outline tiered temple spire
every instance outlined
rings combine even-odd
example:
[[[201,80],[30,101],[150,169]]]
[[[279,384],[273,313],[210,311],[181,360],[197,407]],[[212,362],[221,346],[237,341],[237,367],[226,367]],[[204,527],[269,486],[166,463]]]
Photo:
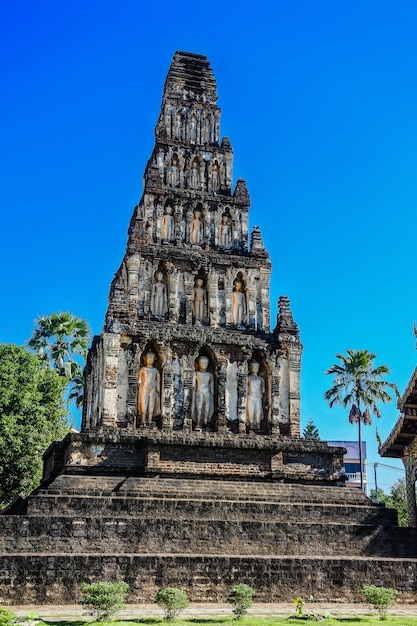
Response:
[[[239,178],[232,194],[233,149],[228,138],[220,139],[220,114],[214,77],[207,57],[178,51],[174,56],[165,84],[161,110],[155,130],[155,145],[145,170],[143,195],[132,216],[126,254],[111,286],[106,322],[101,337],[96,339],[88,361],[86,398],[83,420],[83,429],[108,427],[133,431],[139,428],[152,428],[216,432],[299,435],[299,379],[301,347],[297,334],[293,342],[270,331],[270,261],[258,226],[253,229],[248,250],[248,213],[250,201],[245,181]],[[290,315],[289,300],[284,300],[281,326]]]

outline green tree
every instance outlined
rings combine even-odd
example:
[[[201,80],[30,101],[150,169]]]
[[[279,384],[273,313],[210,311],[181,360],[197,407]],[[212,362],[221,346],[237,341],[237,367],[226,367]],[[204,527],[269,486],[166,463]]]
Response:
[[[398,513],[398,520],[399,526],[407,526],[408,521],[407,518],[407,508],[406,487],[405,478],[400,478],[391,487],[390,494],[386,494],[382,489],[378,488],[378,502],[385,504],[386,507],[396,509]],[[371,489],[370,494],[370,498],[372,502],[377,502],[375,489]]]
[[[66,380],[38,357],[22,347],[11,344],[0,344],[0,507],[6,506],[20,494],[27,495],[39,484],[42,474],[42,454],[53,440],[60,439],[68,432],[68,419],[67,404],[64,398]]]
[[[314,439],[318,440],[320,439],[319,432],[318,428],[315,425],[312,418],[310,417],[303,431],[303,437],[307,439]]]
[[[154,602],[163,608],[165,615],[164,619],[168,622],[174,621],[175,617],[185,608],[189,605],[189,601],[185,591],[175,588],[168,587],[157,592]]]
[[[340,353],[335,356],[342,362],[335,364],[324,373],[334,376],[334,385],[323,395],[331,408],[337,403],[345,408],[350,407],[349,421],[358,425],[359,458],[360,466],[360,478],[361,490],[363,486],[362,449],[361,424],[368,425],[372,423],[370,408],[376,416],[380,417],[378,402],[386,403],[393,400],[387,391],[387,387],[395,389],[395,384],[384,381],[384,376],[389,373],[389,368],[385,365],[375,366],[374,361],[377,355],[366,350],[347,350],[346,356]]]
[[[396,603],[398,597],[402,593],[392,588],[380,587],[365,584],[362,588],[361,592],[367,602],[373,606],[379,613],[381,620],[387,620],[387,610]]]
[[[90,332],[86,321],[67,312],[61,312],[37,318],[32,336],[28,342],[28,346],[41,358],[49,362],[51,366],[55,368],[59,375],[66,378],[67,382],[71,387],[68,398],[75,402],[77,408],[82,407],[84,386],[83,369],[84,360],[87,354]]]
[[[116,583],[108,582],[99,582],[95,583],[82,583],[81,587],[84,595],[80,602],[85,608],[85,613],[94,617],[98,621],[107,621],[119,611],[124,608],[124,603],[129,587],[126,582],[120,582]]]
[[[252,606],[253,602],[254,589],[250,586],[244,583],[240,583],[235,585],[229,592],[227,597],[227,601],[234,606],[232,611],[235,616],[235,619],[238,620],[242,619],[247,613],[249,608]]]

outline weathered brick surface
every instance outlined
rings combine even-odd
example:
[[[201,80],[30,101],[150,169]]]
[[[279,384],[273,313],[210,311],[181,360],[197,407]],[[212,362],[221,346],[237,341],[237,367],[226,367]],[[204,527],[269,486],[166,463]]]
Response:
[[[61,475],[0,518],[0,593],[7,602],[77,602],[80,581],[126,580],[131,588],[130,601],[151,601],[157,589],[167,585],[181,586],[195,601],[222,600],[234,582],[247,582],[256,588],[259,600],[277,600],[284,595],[299,593],[306,596],[312,593],[323,599],[338,598],[355,599],[362,583],[392,584],[409,594],[414,593],[417,568],[416,530],[397,528],[394,512],[370,503],[363,493],[354,488],[260,482],[106,476],[82,474]]]
[[[369,524],[391,526],[397,523],[396,511],[390,509],[359,505],[338,504],[286,503],[257,502],[232,500],[221,493],[216,500],[196,499],[204,497],[196,493],[192,495],[181,493],[177,496],[171,495],[156,502],[156,493],[147,497],[132,496],[64,496],[41,494],[30,499],[27,505],[27,512],[32,516],[82,515],[103,514],[119,517],[125,515],[133,515],[145,519],[154,518],[157,510],[158,519],[192,519],[202,517],[208,520],[216,519],[250,521],[255,519],[265,521],[279,521],[294,520],[312,523],[326,521],[343,520],[347,523]]]
[[[286,482],[296,482],[324,484],[343,484],[342,449],[329,446],[323,441],[302,441],[294,437],[244,435],[234,434],[181,432],[142,428],[141,435],[127,434],[110,431],[70,434],[61,442],[53,444],[45,454],[44,480],[52,479],[59,471],[78,472],[121,473],[146,475],[225,478],[229,479],[282,480]]]
[[[401,530],[361,524],[300,522],[293,520],[287,521],[256,521],[207,518],[203,516],[186,519],[165,518],[159,519],[159,508],[156,504],[153,518],[111,517],[63,517],[54,516],[50,518],[28,517],[22,520],[19,516],[0,517],[0,552],[11,553],[41,552],[72,553],[162,553],[168,546],[171,554],[201,553],[240,555],[323,555],[331,556],[339,551],[354,556],[372,555],[400,557],[407,556],[417,556],[416,533],[413,529]]]
[[[403,601],[415,600],[417,589],[417,569],[415,559],[350,558],[338,556],[328,557],[221,556],[205,555],[172,555],[168,553],[155,555],[102,555],[11,555],[0,556],[0,587],[4,604],[11,603],[75,603],[81,598],[80,585],[82,581],[125,580],[130,588],[128,602],[152,602],[158,589],[170,586],[186,589],[192,601],[224,601],[231,586],[239,582],[247,583],[255,588],[257,601],[273,602],[298,595],[308,598],[312,593],[319,600],[333,601],[337,599],[348,601],[361,600],[359,591],[363,583],[393,586],[403,591]]]

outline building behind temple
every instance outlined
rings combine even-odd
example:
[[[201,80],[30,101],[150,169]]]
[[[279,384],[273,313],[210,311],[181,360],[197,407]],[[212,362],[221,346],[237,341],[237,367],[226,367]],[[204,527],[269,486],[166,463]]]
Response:
[[[337,440],[339,441],[328,441],[329,445],[332,446],[341,447],[346,449],[344,456],[343,462],[346,478],[346,485],[349,486],[361,488],[361,475],[360,466],[361,468],[360,458],[362,458],[362,475],[363,489],[366,494],[368,493],[368,482],[367,459],[367,448],[365,440],[361,442],[362,448],[362,455],[359,454],[359,443],[355,441]]]
[[[249,196],[244,179],[232,184],[232,146],[227,138],[220,139],[216,84],[207,57],[177,51],[169,69],[155,133],[155,146],[145,170],[143,195],[131,218],[126,253],[111,285],[108,308],[102,334],[94,338],[87,362],[82,431],[53,444],[44,454],[44,481],[28,498],[21,498],[0,516],[0,592],[4,602],[19,604],[40,603],[73,603],[79,600],[81,582],[126,580],[130,587],[129,602],[153,601],[156,591],[167,586],[184,588],[193,601],[224,601],[230,588],[239,581],[255,587],[257,601],[277,601],[297,595],[326,600],[359,599],[362,583],[399,587],[408,598],[417,591],[417,544],[414,529],[398,529],[395,511],[371,503],[361,491],[344,486],[343,449],[317,440],[300,438],[300,375],[302,346],[287,296],[280,297],[276,323],[270,331],[270,261],[258,227],[248,233]]]

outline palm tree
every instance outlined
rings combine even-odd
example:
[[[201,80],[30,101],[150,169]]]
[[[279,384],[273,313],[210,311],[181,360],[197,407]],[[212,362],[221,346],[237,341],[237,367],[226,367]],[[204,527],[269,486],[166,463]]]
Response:
[[[68,399],[73,401],[77,409],[82,408],[84,399],[84,381],[85,383],[82,366],[75,364],[79,366],[78,367],[78,372],[73,374],[71,378],[71,387],[68,395]]]
[[[83,368],[89,342],[90,329],[87,322],[67,312],[52,313],[48,316],[40,316],[35,322],[35,328],[31,338],[28,342],[28,346],[41,358],[48,362],[62,376],[66,378],[71,387],[67,398],[73,401],[77,409],[82,407],[84,395],[84,383]]]
[[[377,355],[366,350],[347,350],[345,355],[340,353],[335,356],[342,362],[335,364],[324,373],[335,376],[333,386],[323,394],[330,407],[338,404],[346,408],[350,406],[349,422],[358,424],[358,434],[361,490],[363,487],[362,456],[361,424],[368,425],[372,423],[370,408],[379,419],[381,415],[377,405],[378,402],[386,403],[393,399],[386,390],[387,387],[395,389],[395,384],[385,381],[384,376],[389,373],[389,368],[385,365],[375,366],[374,361]]]
[[[60,375],[65,376],[71,380],[79,374],[80,365],[75,358],[79,356],[85,358],[89,341],[89,328],[87,322],[67,312],[52,313],[48,316],[41,316],[35,321],[36,327],[28,343],[29,347],[41,358],[50,362]]]

